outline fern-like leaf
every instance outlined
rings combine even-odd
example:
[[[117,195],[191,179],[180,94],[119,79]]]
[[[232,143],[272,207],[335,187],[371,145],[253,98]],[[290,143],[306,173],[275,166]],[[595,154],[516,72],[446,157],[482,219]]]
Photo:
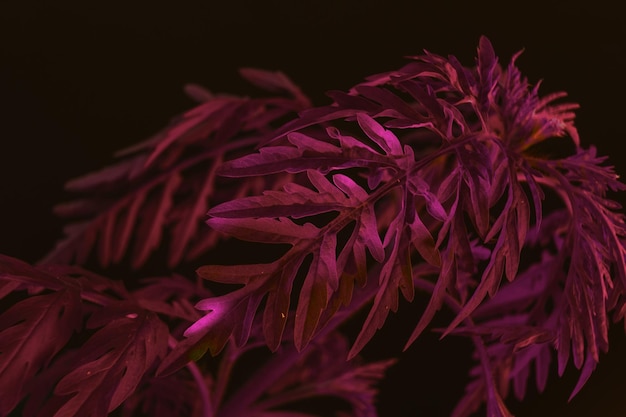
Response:
[[[0,315],[0,390],[2,394],[0,398],[0,415],[7,415],[24,397],[36,374],[49,364],[53,357],[63,349],[75,331],[79,329],[81,324],[81,306],[79,292],[75,289],[67,288],[56,292],[29,297],[15,304]]]
[[[270,264],[251,266],[246,276],[246,265],[202,267],[199,271],[204,278],[244,286],[226,295],[203,301],[197,306],[208,313],[188,330],[188,334],[222,347],[235,327],[235,321],[225,327],[216,315],[236,311],[250,323],[256,307],[265,299],[264,323],[268,345],[276,350],[288,315],[296,313],[294,341],[301,350],[340,304],[349,308],[352,291],[340,292],[345,298],[337,301],[337,290],[350,287],[356,275],[372,262],[380,264],[379,289],[349,356],[354,357],[399,305],[401,292],[407,301],[413,300],[412,267],[426,260],[436,269],[431,297],[406,347],[420,336],[449,297],[460,306],[443,335],[458,333],[486,306],[501,314],[507,308],[498,293],[524,276],[523,251],[537,235],[543,235],[540,245],[558,249],[549,257],[552,285],[544,285],[539,302],[556,301],[554,315],[527,314],[528,305],[516,312],[528,320],[505,338],[510,349],[552,343],[562,372],[572,350],[575,367],[583,368],[580,387],[597,362],[598,352],[606,349],[607,311],[624,312],[624,224],[619,205],[605,197],[606,191],[624,189],[610,168],[603,166],[594,149],[583,149],[573,123],[575,104],[554,104],[562,93],[539,97],[537,87],[531,89],[515,67],[516,54],[506,68],[501,67],[487,38],[480,38],[476,67],[463,67],[454,57],[446,58],[426,52],[399,70],[372,76],[346,93],[332,91],[333,104],[301,112],[298,118],[285,124],[264,141],[259,151],[224,163],[217,173],[227,177],[252,177],[289,173],[296,176],[280,190],[266,191],[260,195],[226,202],[209,210],[211,229],[240,239],[263,243],[287,243],[292,247]],[[481,395],[495,415],[507,415],[503,392],[485,385]],[[543,202],[546,192],[560,197],[564,211],[555,211],[565,223],[555,230]],[[574,149],[573,155],[555,158],[542,154],[538,145],[558,140]],[[291,297],[292,288],[300,288],[297,296]],[[292,312],[290,300],[299,300]],[[554,288],[565,289],[561,298]]]
[[[55,386],[54,396],[65,398],[62,405],[53,416],[75,416],[88,414],[96,416],[105,416],[116,408],[134,392],[144,374],[148,371],[158,357],[164,355],[167,344],[168,328],[153,313],[139,312],[114,318],[107,315],[90,319],[89,327],[102,327],[76,352],[74,369],[63,377]]]
[[[204,102],[174,119],[168,127],[149,140],[119,152],[118,157],[126,158],[115,165],[68,182],[66,188],[70,191],[83,194],[85,198],[58,205],[55,210],[58,215],[74,220],[65,229],[66,236],[40,263],[86,263],[96,245],[98,261],[103,266],[122,261],[132,246],[131,264],[135,269],[142,266],[167,237],[169,242],[168,265],[171,269],[181,262],[191,260],[210,249],[216,242],[216,234],[200,226],[209,206],[233,198],[237,198],[255,190],[252,182],[233,186],[219,181],[215,174],[225,160],[255,147],[275,122],[309,105],[308,101],[296,86],[282,74],[254,69],[242,70],[243,76],[253,82],[274,91],[290,94],[292,98],[275,98],[255,99],[203,94]],[[192,89],[192,96],[198,97],[199,87]]]

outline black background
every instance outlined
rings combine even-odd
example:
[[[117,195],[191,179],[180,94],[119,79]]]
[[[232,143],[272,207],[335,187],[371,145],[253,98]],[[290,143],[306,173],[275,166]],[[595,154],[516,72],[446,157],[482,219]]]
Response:
[[[623,176],[626,170],[623,150],[626,89],[626,17],[607,2],[546,1],[542,2],[404,2],[393,0],[256,1],[104,2],[74,1],[37,2],[0,0],[0,252],[35,263],[61,235],[62,223],[51,214],[51,206],[66,199],[63,182],[111,163],[113,151],[148,137],[194,103],[182,93],[185,83],[197,83],[215,92],[254,94],[258,92],[240,80],[236,69],[246,66],[285,71],[318,105],[329,103],[323,92],[332,89],[346,89],[372,73],[394,69],[407,61],[402,57],[421,53],[423,49],[443,55],[454,54],[466,65],[472,65],[480,35],[488,35],[503,64],[518,50],[526,49],[517,64],[533,84],[543,78],[541,93],[568,90],[571,100],[582,104],[576,120],[584,146],[595,144]],[[383,384],[380,400],[381,416],[445,416],[461,393],[466,376],[468,346],[451,339],[438,344],[435,338],[415,344]],[[566,400],[575,383],[576,372],[569,370],[562,380],[551,374],[546,392],[540,396],[531,391],[523,404],[510,403],[517,416],[626,416],[624,393],[626,389],[626,345],[621,324],[613,330],[611,350],[581,393],[569,405]],[[387,330],[380,333],[366,354],[383,357],[398,354],[415,320],[392,316]]]

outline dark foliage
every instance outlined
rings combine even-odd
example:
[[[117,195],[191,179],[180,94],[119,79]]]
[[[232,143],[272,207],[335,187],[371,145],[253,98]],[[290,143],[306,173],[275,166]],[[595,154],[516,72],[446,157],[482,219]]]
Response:
[[[452,416],[466,417],[483,408],[489,417],[511,416],[504,402],[511,392],[522,401],[530,384],[543,391],[553,361],[561,375],[570,362],[581,372],[572,397],[583,387],[609,345],[608,327],[626,314],[625,225],[621,207],[607,195],[625,188],[594,147],[583,148],[574,125],[575,104],[560,102],[563,92],[540,97],[538,84],[531,87],[515,66],[516,54],[506,66],[500,64],[488,39],[480,39],[475,67],[464,66],[455,58],[424,52],[396,71],[374,75],[345,92],[329,91],[332,104],[316,108],[284,74],[244,68],[243,77],[276,97],[255,98],[214,95],[194,85],[187,90],[201,104],[178,117],[154,138],[119,153],[119,164],[69,182],[66,188],[82,197],[57,207],[57,213],[72,220],[56,247],[37,266],[0,255],[0,295],[10,306],[0,312],[0,415],[7,416],[20,408],[25,416],[105,416],[112,412],[127,416],[299,417],[330,414],[320,404],[334,409],[335,416],[376,416],[376,386],[395,359],[366,363],[359,354],[403,300],[413,302],[416,291],[430,294],[404,347],[408,349],[427,329],[472,340],[476,363],[465,391]],[[261,262],[245,262],[198,266],[196,280],[176,273],[175,267],[214,250],[224,238],[277,248],[276,255]],[[159,247],[166,247],[168,270],[161,276],[130,283],[89,272],[84,266],[93,254],[103,269],[125,261],[137,272]],[[341,326],[365,307],[366,313],[354,340],[341,333]],[[240,382],[235,370],[254,357],[263,366]],[[432,328],[432,321],[442,307],[455,313],[445,329]],[[312,407],[308,400],[326,398]]]

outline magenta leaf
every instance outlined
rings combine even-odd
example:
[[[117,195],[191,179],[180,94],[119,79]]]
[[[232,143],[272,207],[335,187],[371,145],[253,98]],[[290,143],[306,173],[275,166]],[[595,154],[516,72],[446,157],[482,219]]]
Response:
[[[210,296],[210,292],[199,287],[188,279],[175,273],[173,276],[147,278],[142,281],[142,286],[132,292],[132,299],[143,309],[164,315],[170,318],[176,318],[181,319],[187,322],[192,322],[199,319],[199,312],[194,306],[194,301],[202,297]]]
[[[53,290],[60,290],[65,288],[65,284],[62,279],[39,268],[34,267],[24,261],[6,255],[0,254],[0,294],[7,295],[14,290],[19,289],[47,288]]]
[[[56,206],[57,215],[74,220],[65,230],[66,235],[41,262],[50,264],[75,262],[85,264],[96,245],[98,261],[103,266],[123,261],[127,255],[135,269],[142,266],[167,237],[169,245],[168,263],[169,268],[194,258],[209,250],[217,242],[217,234],[202,227],[207,208],[211,205],[244,195],[252,190],[251,184],[225,185],[215,174],[227,158],[240,155],[260,142],[268,127],[277,120],[309,106],[308,99],[281,73],[274,74],[260,70],[249,69],[242,72],[249,78],[269,88],[291,94],[293,98],[273,98],[253,99],[204,94],[200,104],[176,118],[163,131],[146,141],[119,152],[117,156],[126,158],[112,166],[68,182],[67,189],[82,194],[86,197]],[[273,179],[266,179],[264,186],[270,185]],[[127,254],[132,246],[132,255]],[[164,236],[166,230],[172,232]]]
[[[0,256],[0,283],[18,283],[11,295],[16,302],[0,314],[0,384],[3,393],[0,403],[2,415],[7,414],[26,398],[23,411],[26,416],[45,415],[63,416],[86,415],[105,416],[132,395],[145,375],[153,370],[159,359],[165,356],[169,337],[168,327],[156,314],[160,314],[172,320],[181,320],[187,324],[198,318],[198,312],[188,300],[198,296],[207,295],[179,277],[167,280],[152,279],[152,284],[131,293],[119,282],[86,270],[79,266],[61,265],[32,266],[10,257]],[[82,340],[88,340],[77,349],[72,347]]]
[[[367,136],[371,139],[388,155],[403,155],[402,147],[397,137],[391,132],[385,129],[371,117],[364,113],[357,113],[357,120],[360,127]]]
[[[504,348],[492,357],[493,361],[513,359],[514,370],[500,369],[502,381],[475,383],[458,414],[464,415],[485,401],[492,415],[510,415],[503,402],[507,392],[499,385],[512,383],[517,396],[523,398],[532,362],[536,366],[537,384],[544,387],[549,363],[548,346],[556,348],[561,373],[572,355],[575,367],[584,368],[583,384],[599,352],[607,348],[608,309],[615,308],[624,315],[624,223],[617,204],[603,197],[606,191],[625,188],[592,149],[582,149],[573,123],[575,104],[553,104],[565,94],[558,93],[541,98],[515,68],[516,54],[506,68],[501,67],[490,42],[484,37],[480,39],[476,68],[465,68],[455,59],[424,53],[399,70],[372,76],[347,92],[331,91],[332,105],[302,111],[298,118],[276,129],[255,152],[224,163],[217,173],[231,178],[294,174],[281,188],[221,203],[208,210],[212,230],[255,243],[288,243],[292,248],[271,264],[253,267],[248,275],[244,266],[204,266],[204,279],[245,285],[231,294],[198,304],[211,312],[189,328],[220,340],[221,347],[229,331],[219,327],[215,314],[218,301],[228,301],[226,311],[236,311],[250,323],[253,310],[241,306],[256,306],[265,296],[264,329],[268,346],[277,348],[289,314],[294,314],[294,344],[302,351],[319,330],[358,293],[371,263],[380,264],[377,292],[372,296],[370,311],[347,357],[357,355],[400,304],[399,291],[410,302],[413,296],[413,272],[422,260],[434,267],[426,278],[432,283],[432,294],[406,346],[415,341],[443,306],[456,302],[455,315],[443,334],[469,335],[500,343]],[[535,146],[548,140],[571,141],[577,154],[563,158],[547,159],[535,153]],[[542,204],[547,192],[559,196],[565,210],[557,210],[561,227]],[[524,249],[538,244],[543,255],[536,265],[523,265]],[[522,321],[498,325],[493,320],[508,311]],[[538,307],[549,300],[557,304],[549,316]],[[551,280],[563,282],[559,287],[546,285]],[[221,272],[233,275],[233,280],[220,277]],[[300,288],[296,299],[291,293],[293,287]],[[290,312],[291,299],[298,301]]]
[[[281,145],[261,148],[258,152],[224,163],[219,172],[222,175],[229,177],[243,177],[255,175],[263,175],[281,173],[296,173],[314,169],[324,175],[333,170],[355,167],[385,167],[396,164],[371,148],[363,146],[355,149],[345,146],[345,138],[339,134],[331,131],[327,142],[294,132],[288,134],[288,141],[293,146]],[[333,145],[331,139],[340,139],[340,147]]]
[[[475,65],[467,68],[455,58],[424,52],[397,70],[373,75],[346,91],[330,91],[331,104],[314,108],[294,83],[281,72],[244,68],[241,77],[267,91],[287,96],[255,99],[214,94],[192,84],[185,89],[200,104],[174,119],[162,132],[117,154],[120,159],[111,166],[68,182],[67,190],[81,195],[55,208],[58,215],[71,219],[56,247],[36,267],[0,254],[0,299],[13,303],[0,312],[0,414],[7,415],[23,405],[25,416],[104,416],[119,408],[122,415],[217,414],[234,417],[242,410],[252,417],[301,417],[315,414],[291,409],[298,401],[333,395],[347,403],[356,417],[376,416],[374,385],[394,361],[360,364],[357,357],[403,300],[413,302],[416,289],[429,295],[404,348],[408,348],[430,327],[438,311],[448,307],[454,315],[439,331],[443,336],[468,337],[474,344],[477,363],[452,417],[468,417],[483,407],[489,417],[511,417],[505,402],[510,392],[522,401],[533,378],[539,392],[545,388],[553,357],[560,376],[571,363],[581,373],[570,399],[584,387],[609,345],[609,325],[626,317],[626,222],[621,205],[606,196],[626,189],[594,147],[583,148],[574,123],[576,103],[560,102],[565,92],[539,96],[539,83],[531,87],[515,65],[519,52],[503,67],[487,37],[480,37]],[[80,267],[95,258],[102,267],[127,261],[130,269],[140,269],[163,247],[169,270],[209,252],[223,236],[282,251],[271,259],[248,261],[243,250],[236,265],[201,265],[196,283],[174,273],[124,284]],[[244,353],[265,344],[274,354],[267,367],[230,396],[224,409],[219,408],[235,361]],[[363,307],[369,308],[353,341],[345,340],[333,331]],[[189,395],[193,380],[200,397]],[[198,364],[208,350],[212,357]],[[549,147],[564,149],[552,155]],[[215,366],[217,378],[207,373]]]
[[[310,223],[298,224],[286,217],[274,217],[278,214],[288,215],[292,218],[297,219],[332,210],[347,213],[349,222],[356,221],[353,236],[367,247],[375,258],[382,261],[384,257],[383,244],[378,234],[377,223],[371,206],[367,203],[368,193],[349,177],[339,174],[333,176],[333,184],[321,174],[310,171],[309,180],[319,192],[294,184],[287,184],[282,192],[275,191],[265,192],[262,196],[245,198],[219,205],[210,210],[208,224],[215,230],[243,240],[266,243],[289,243],[294,247],[271,266],[260,266],[261,272],[254,273],[263,284],[256,284],[231,293],[257,297],[268,293],[264,315],[264,325],[268,345],[276,347],[280,344],[281,334],[289,311],[291,287],[296,274],[305,256],[311,253],[313,258],[303,282],[296,310],[295,333],[296,346],[300,349],[304,348],[313,335],[333,293],[339,289],[338,278],[343,271],[338,268],[346,265],[342,262],[338,263],[336,257],[336,233],[349,224],[339,222],[323,231]],[[255,270],[242,266],[241,269],[230,267],[209,274],[210,267],[200,268],[199,273],[207,279],[221,281],[220,276],[246,271],[249,275]],[[187,334],[196,333],[201,327],[206,330],[215,325],[215,310],[211,308],[211,314],[191,327]],[[236,302],[229,302],[226,308],[235,309],[242,302],[238,296]],[[352,248],[346,245],[342,250],[345,257]],[[277,285],[269,291],[271,280],[275,278]],[[215,346],[223,346],[221,341]],[[277,328],[274,323],[281,323]]]
[[[476,71],[461,67],[458,61],[426,53],[398,71],[373,76],[347,93],[332,92],[333,105],[302,112],[299,118],[282,126],[257,152],[225,163],[218,173],[231,177],[246,177],[282,173],[306,173],[313,190],[298,181],[285,184],[282,191],[269,190],[258,196],[234,200],[211,208],[208,224],[215,230],[241,239],[264,243],[288,243],[293,246],[280,261],[287,263],[313,253],[312,263],[303,279],[296,309],[296,345],[302,349],[331,299],[336,307],[334,276],[360,271],[359,263],[368,262],[363,250],[365,246],[374,260],[382,264],[380,287],[351,355],[359,351],[383,324],[389,311],[398,309],[398,290],[410,301],[413,292],[409,270],[414,259],[420,258],[440,268],[434,292],[410,340],[410,344],[428,325],[446,297],[456,297],[461,305],[446,334],[464,322],[501,288],[503,277],[515,282],[519,272],[521,255],[529,229],[541,225],[544,189],[556,186],[545,179],[552,175],[551,161],[527,157],[526,150],[551,136],[568,136],[577,145],[577,137],[571,123],[573,105],[551,105],[561,94],[539,100],[536,89],[530,90],[513,64],[503,71],[488,40],[482,37],[479,46]],[[355,223],[348,235],[349,248],[338,246],[332,263],[320,253],[327,244],[327,236]],[[306,223],[307,219],[329,212],[337,216],[321,227]],[[290,289],[294,278],[275,274],[277,288]],[[351,131],[331,125],[336,119],[356,127]],[[521,133],[532,135],[531,144],[517,139]],[[286,314],[285,292],[281,307],[272,314]],[[329,275],[329,264],[338,270]],[[367,190],[360,185],[367,176]],[[542,130],[544,123],[553,127]]]
[[[228,284],[245,284],[242,288],[220,297],[208,297],[197,303],[195,307],[205,312],[204,316],[198,319],[185,330],[185,336],[159,365],[158,374],[165,375],[171,374],[178,370],[191,360],[199,360],[209,349],[212,355],[217,355],[232,336],[238,345],[244,345],[249,338],[254,318],[261,300],[269,292],[265,280],[275,274],[285,273],[289,282],[289,275],[296,273],[293,267],[285,268],[279,271],[279,264],[267,264],[232,266],[205,266],[198,269],[199,276],[205,278]],[[269,326],[279,332],[274,338],[280,339],[286,318],[285,307],[276,307],[275,301],[266,304],[279,310],[278,314],[266,313],[282,324],[278,326]]]
[[[22,400],[37,373],[49,364],[56,354],[60,352],[73,334],[81,325],[81,304],[79,294],[76,289],[67,288],[53,293],[29,297],[13,305],[0,316],[0,386],[2,396],[0,402],[0,413],[5,416]]]
[[[303,287],[300,294],[295,315],[295,324],[294,331],[296,348],[300,350],[308,344],[317,328],[320,317],[327,307],[331,294],[338,289],[337,265],[335,252],[336,248],[336,235],[328,234],[323,238],[319,253],[314,254],[313,259],[303,283]]]
[[[157,248],[161,240],[162,230],[161,225],[165,224],[167,214],[170,210],[173,204],[173,191],[181,184],[181,176],[174,174],[164,183],[162,193],[157,203],[150,205],[150,209],[144,210],[138,225],[137,234],[142,237],[143,241],[140,246],[136,246],[132,261],[134,267],[136,268],[145,263],[150,253]],[[107,259],[105,256],[100,258]]]
[[[80,349],[76,354],[75,369],[63,377],[56,386],[54,394],[58,396],[70,396],[56,412],[55,416],[83,415],[87,413],[96,416],[105,416],[116,408],[134,392],[144,374],[148,371],[157,358],[164,355],[167,344],[167,327],[154,314],[139,312],[107,322]],[[100,321],[93,320],[93,325],[103,325]]]
[[[499,74],[499,70],[495,53],[491,44],[485,36],[482,36],[479,41],[477,66],[477,70],[479,77],[480,90],[478,96],[480,104],[487,107],[493,102]]]

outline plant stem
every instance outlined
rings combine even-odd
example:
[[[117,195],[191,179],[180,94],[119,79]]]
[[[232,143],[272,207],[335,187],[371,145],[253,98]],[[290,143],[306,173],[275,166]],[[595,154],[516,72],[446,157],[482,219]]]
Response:
[[[189,361],[186,366],[190,372],[196,383],[200,397],[202,405],[203,412],[202,417],[214,417],[214,412],[212,404],[208,387],[202,373],[195,362]],[[171,335],[168,340],[168,344],[172,349],[176,346],[177,342]]]
[[[227,385],[228,385],[235,361],[241,355],[241,349],[234,348],[232,343],[226,346],[225,352],[219,363],[219,367],[217,372],[216,381],[213,392],[213,398],[215,407],[218,408],[223,400]]]

